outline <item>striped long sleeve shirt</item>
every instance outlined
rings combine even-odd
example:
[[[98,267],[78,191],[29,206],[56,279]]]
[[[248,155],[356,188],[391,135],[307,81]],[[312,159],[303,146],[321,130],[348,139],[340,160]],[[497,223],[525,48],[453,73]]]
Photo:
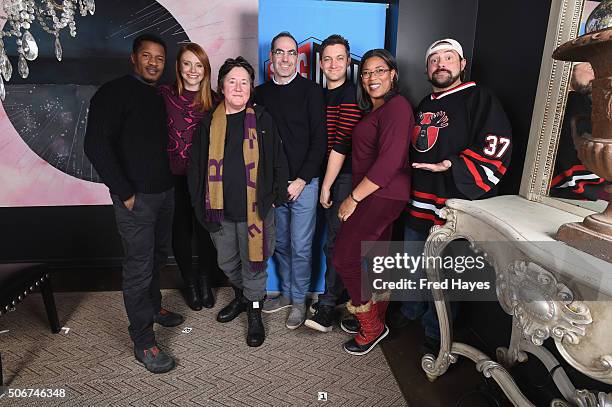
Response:
[[[362,114],[358,107],[356,99],[356,89],[355,85],[346,80],[345,83],[338,87],[330,90],[325,89],[326,111],[327,135],[327,150],[325,163],[326,163],[332,150],[347,156],[340,173],[351,173],[351,159],[352,133],[355,126],[361,118]]]

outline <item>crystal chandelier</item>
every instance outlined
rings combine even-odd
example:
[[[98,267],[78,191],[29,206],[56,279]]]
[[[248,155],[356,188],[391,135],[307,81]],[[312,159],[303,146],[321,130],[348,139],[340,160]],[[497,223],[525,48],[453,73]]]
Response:
[[[15,42],[17,46],[18,60],[17,68],[21,78],[27,78],[29,71],[27,61],[34,61],[38,56],[38,46],[29,29],[37,21],[43,30],[55,37],[55,55],[59,62],[62,58],[62,47],[59,39],[60,31],[68,26],[71,37],[76,37],[75,12],[78,6],[81,16],[86,16],[88,12],[93,15],[95,11],[95,0],[63,0],[58,3],[54,0],[3,0],[3,8],[6,15],[6,23],[0,34],[0,99],[4,101],[6,93],[3,81],[9,81],[12,75],[13,68],[4,48],[4,38],[15,37]]]

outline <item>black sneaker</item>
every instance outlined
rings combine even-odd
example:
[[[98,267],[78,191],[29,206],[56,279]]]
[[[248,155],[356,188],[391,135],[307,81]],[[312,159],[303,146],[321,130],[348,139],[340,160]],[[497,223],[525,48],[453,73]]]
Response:
[[[328,332],[332,331],[334,320],[334,308],[330,306],[323,305],[319,305],[316,309],[316,313],[305,321],[304,325],[310,328],[323,332]]]
[[[311,314],[316,314],[317,310],[320,305],[320,301],[317,300],[316,302],[311,302],[310,307],[309,305],[309,310]],[[344,309],[346,306],[346,301],[336,300],[335,309]]]
[[[309,310],[311,314],[316,314],[317,311],[320,304],[319,301],[315,301],[317,302],[312,302],[309,307]]]
[[[340,323],[340,326],[343,331],[350,334],[356,334],[359,332],[360,326],[359,322],[355,316],[349,314],[348,316],[343,319]]]
[[[168,355],[155,345],[149,348],[140,349],[135,347],[134,352],[135,358],[144,365],[147,370],[153,373],[164,373],[172,370],[175,366],[175,362],[173,358]]]
[[[184,322],[184,317],[180,314],[169,311],[162,307],[158,313],[154,317],[154,322],[159,324],[165,327],[173,327],[179,325]]]

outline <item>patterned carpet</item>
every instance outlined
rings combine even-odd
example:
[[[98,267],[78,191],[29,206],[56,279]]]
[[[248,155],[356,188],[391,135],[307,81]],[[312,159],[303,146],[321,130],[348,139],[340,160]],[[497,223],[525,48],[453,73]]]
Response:
[[[134,359],[121,294],[117,292],[75,293],[55,294],[61,325],[69,329],[53,336],[48,328],[42,300],[38,294],[30,295],[16,310],[0,318],[0,336],[0,345],[6,386],[13,388],[57,388],[66,390],[66,398],[8,400],[5,396],[0,401],[1,405],[122,406],[333,406],[403,406],[407,405],[380,349],[376,349],[363,357],[350,356],[341,350],[341,344],[349,337],[338,328],[328,334],[321,334],[304,327],[292,332],[283,326],[288,310],[263,316],[268,337],[263,346],[253,349],[245,344],[246,318],[244,314],[234,321],[226,324],[217,323],[214,319],[217,311],[230,300],[230,288],[218,290],[218,300],[214,310],[192,311],[187,308],[176,290],[164,291],[164,306],[186,315],[186,323],[176,328],[155,327],[158,342],[176,358],[179,367],[164,375],[151,375]],[[319,392],[326,392],[328,401],[317,401]],[[189,334],[182,331],[185,327],[193,328]]]

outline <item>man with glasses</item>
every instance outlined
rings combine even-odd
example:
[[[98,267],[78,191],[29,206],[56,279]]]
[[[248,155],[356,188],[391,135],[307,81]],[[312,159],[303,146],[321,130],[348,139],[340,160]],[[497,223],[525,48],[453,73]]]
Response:
[[[276,235],[276,245],[274,256],[281,285],[281,295],[275,298],[270,298],[264,303],[263,312],[272,313],[291,306],[291,311],[286,323],[287,328],[295,329],[304,323],[306,312],[306,295],[310,287],[312,260],[312,243],[315,230],[319,177],[326,147],[325,117],[324,100],[321,87],[311,81],[300,76],[297,71],[298,52],[296,39],[289,32],[281,32],[272,39],[270,57],[273,73],[272,79],[256,88],[255,97],[256,102],[265,106],[276,122],[288,161],[290,173],[290,179],[287,189],[289,202],[275,209]]]
[[[344,287],[331,262],[335,238],[340,226],[338,211],[340,205],[349,195],[352,190],[351,151],[351,141],[353,129],[362,116],[356,100],[356,86],[347,79],[347,68],[351,62],[349,42],[342,36],[333,34],[321,43],[321,64],[326,81],[326,86],[324,90],[326,106],[327,142],[326,168],[319,199],[321,204],[325,209],[325,217],[327,225],[327,239],[324,247],[326,258],[325,292],[320,297],[315,307],[315,314],[304,322],[307,327],[323,332],[330,332],[334,323],[336,302],[342,294]],[[356,333],[359,327],[356,319],[352,316],[341,322],[341,328],[350,333]]]
[[[461,46],[455,39],[445,39],[434,42],[428,49],[425,56],[428,79],[434,92],[423,99],[416,110],[416,119],[410,155],[413,169],[410,199],[404,237],[405,242],[413,242],[408,246],[415,256],[419,256],[431,227],[446,222],[440,216],[440,212],[449,198],[472,199],[488,198],[495,195],[497,184],[508,168],[511,156],[511,126],[499,100],[488,90],[472,82],[463,82],[464,72],[467,63]],[[439,349],[440,333],[436,311],[432,302],[405,302],[397,313],[391,316],[390,324],[392,328],[406,325],[409,320],[420,317],[425,329],[424,352],[437,354]],[[450,305],[455,315],[456,302]]]

